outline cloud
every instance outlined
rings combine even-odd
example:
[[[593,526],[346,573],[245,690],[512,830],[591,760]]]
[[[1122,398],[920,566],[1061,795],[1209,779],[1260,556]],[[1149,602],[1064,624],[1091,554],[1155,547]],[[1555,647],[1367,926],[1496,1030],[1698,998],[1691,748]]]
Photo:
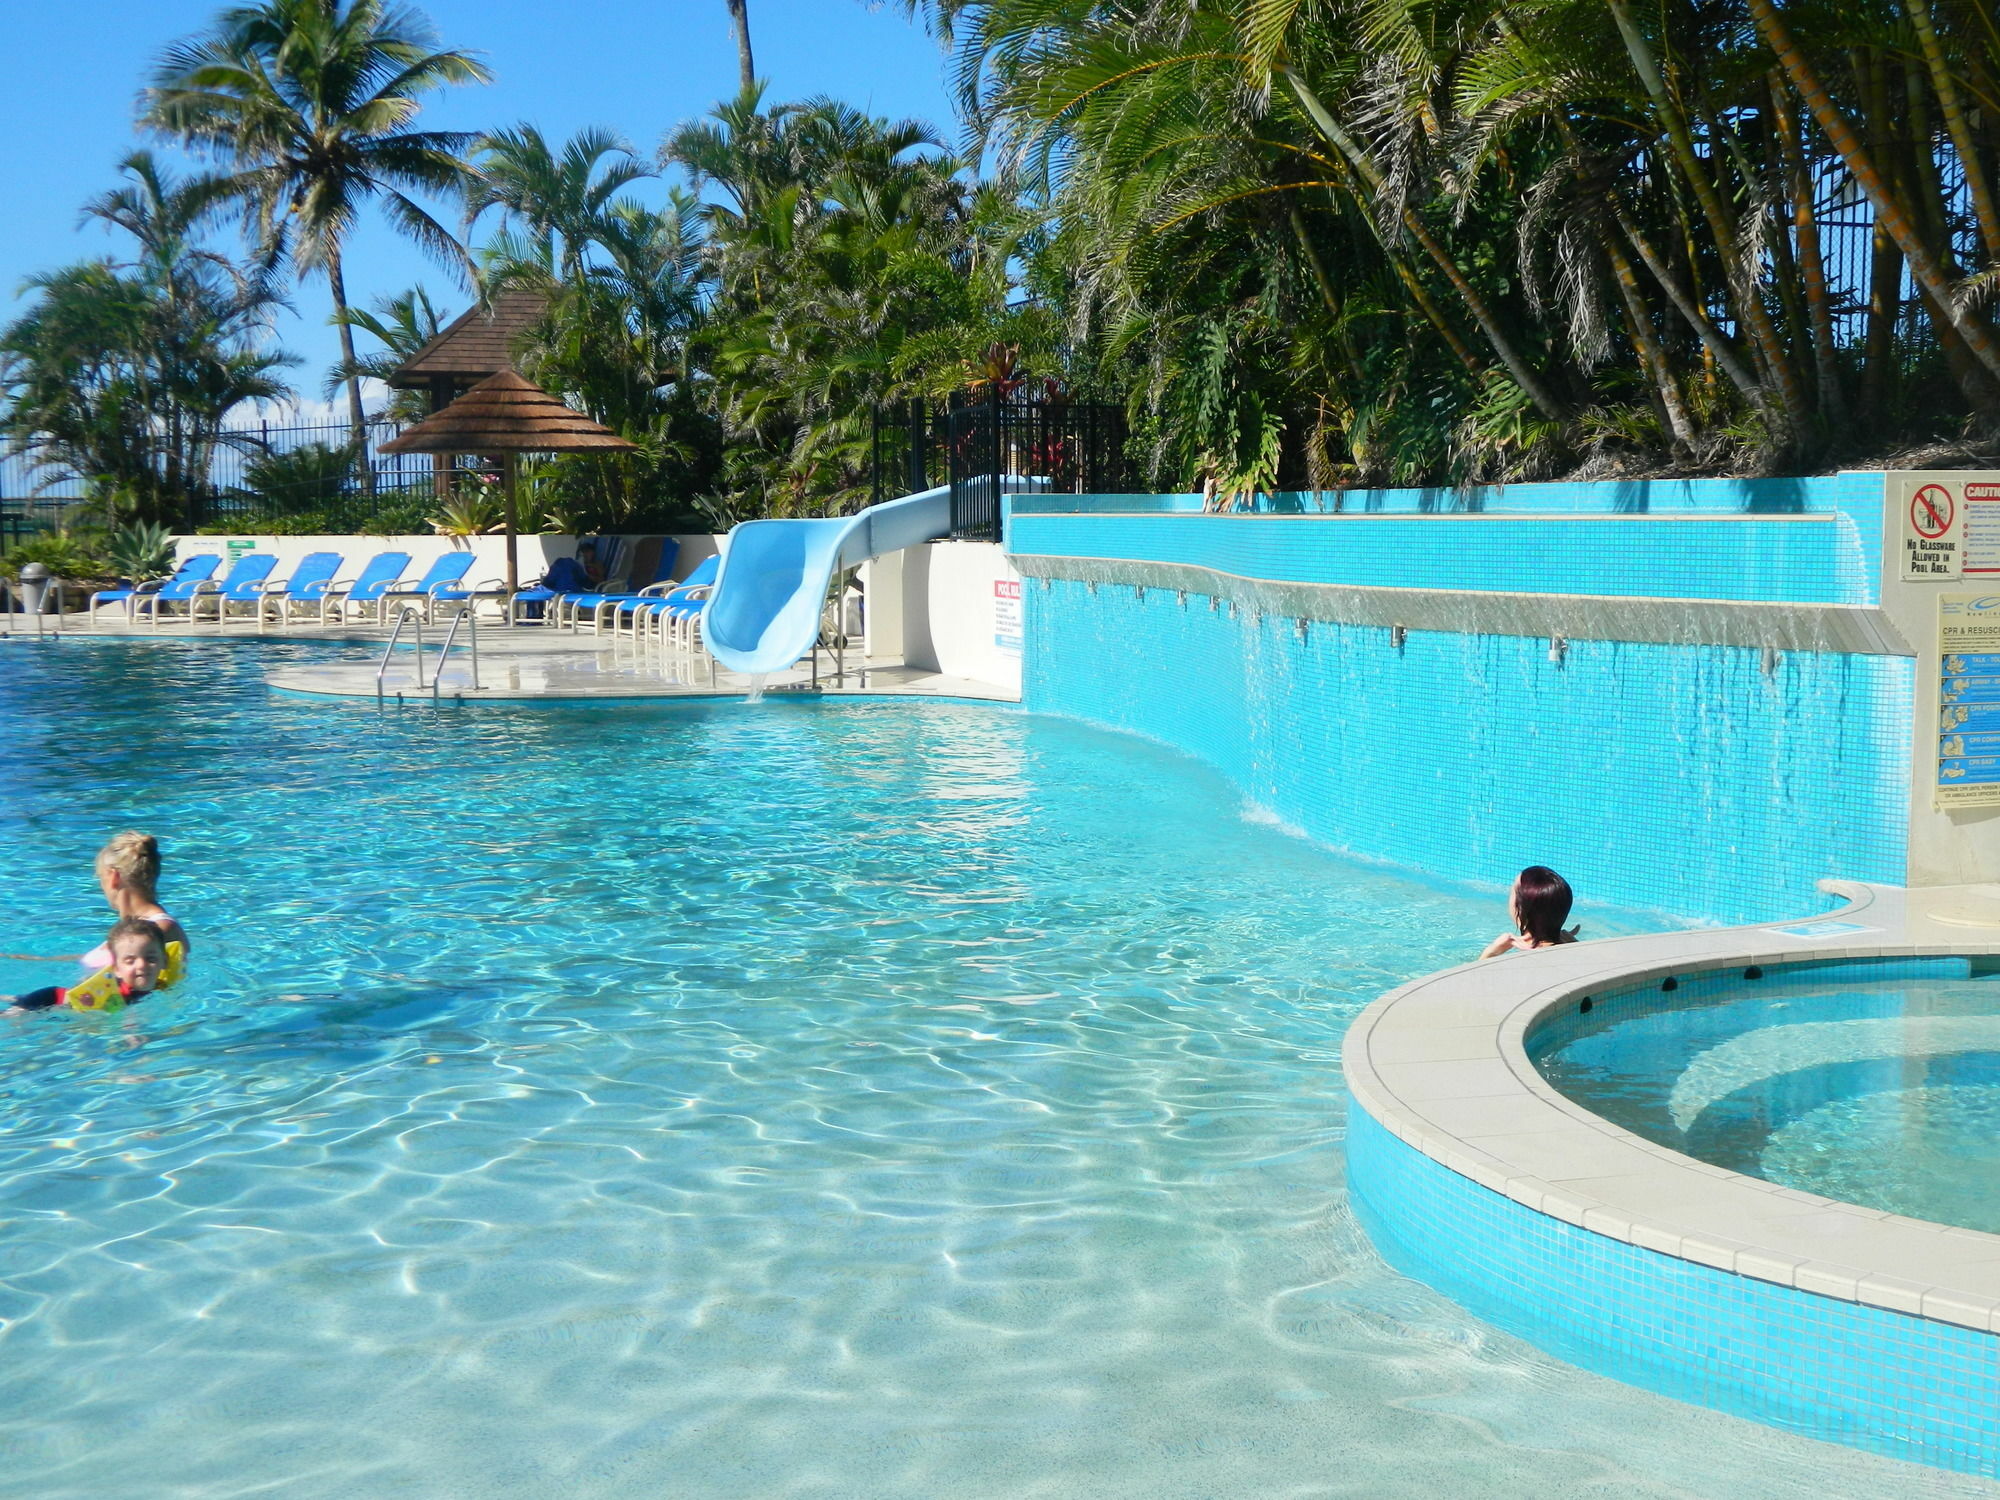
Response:
[[[345,426],[348,421],[347,399],[344,391],[332,399],[318,398],[300,394],[288,401],[256,404],[249,419],[240,425],[267,424],[271,426]],[[364,409],[372,419],[385,407],[392,393],[382,382],[369,378],[361,382]]]

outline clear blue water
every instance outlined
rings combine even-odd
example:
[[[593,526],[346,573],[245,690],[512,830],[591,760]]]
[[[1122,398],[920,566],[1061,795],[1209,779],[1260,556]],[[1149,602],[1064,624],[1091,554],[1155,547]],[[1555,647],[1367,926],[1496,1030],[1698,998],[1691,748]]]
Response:
[[[1500,899],[1342,861],[1255,818],[1217,776],[1148,744],[1008,711],[951,703],[397,710],[267,696],[259,668],[323,647],[167,642],[0,646],[2,948],[75,953],[102,930],[89,856],[112,828],[151,827],[168,847],[167,900],[197,939],[194,979],[113,1021],[52,1015],[0,1026],[0,1495],[54,1497],[890,1497],[1789,1497],[1995,1494],[1990,1487],[1752,1426],[1584,1375],[1480,1324],[1379,1261],[1344,1205],[1339,1047],[1347,1020],[1393,982],[1475,952],[1498,925]],[[60,976],[12,962],[0,990]],[[1588,912],[1597,933],[1640,919]]]
[[[2000,1234],[2000,973],[1974,974],[1964,961],[1943,960],[1889,970],[1862,964],[1772,970],[1757,980],[1730,979],[1686,1007],[1644,1012],[1661,1001],[1654,995],[1605,999],[1588,1025],[1549,1038],[1538,1064],[1552,1083],[1584,1106],[1674,1150],[1789,1187],[1914,1217]]]

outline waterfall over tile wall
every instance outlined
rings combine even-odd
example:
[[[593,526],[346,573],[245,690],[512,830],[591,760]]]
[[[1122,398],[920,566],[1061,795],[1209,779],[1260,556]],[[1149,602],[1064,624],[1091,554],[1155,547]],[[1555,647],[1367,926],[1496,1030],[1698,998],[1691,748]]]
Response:
[[[1552,864],[1585,896],[1723,922],[1763,921],[1826,908],[1816,883],[1827,876],[1897,883],[1904,879],[1914,661],[1899,655],[1603,639],[1550,639],[1289,618],[1229,596],[1123,582],[1164,559],[1230,574],[1353,582],[1355,547],[1375,529],[1332,535],[1340,519],[1017,515],[1009,544],[1026,573],[1039,553],[1084,563],[1088,576],[1026,579],[1025,703],[1033,710],[1076,716],[1160,739],[1218,766],[1261,808],[1332,846],[1444,876],[1503,884],[1525,863]],[[1739,578],[1733,597],[1867,601],[1873,540],[1842,516],[1777,561],[1753,524],[1712,540],[1684,521],[1659,521],[1686,562],[1677,577]],[[1594,552],[1556,520],[1537,531],[1557,587],[1598,596],[1627,592],[1574,573]],[[1466,589],[1494,588],[1491,559],[1472,544],[1459,550]],[[1665,556],[1654,536],[1608,560],[1627,581],[1635,555]],[[1430,550],[1425,585],[1438,587],[1452,555]],[[1533,560],[1514,556],[1510,565],[1532,588]],[[1718,554],[1740,536],[1736,557]]]

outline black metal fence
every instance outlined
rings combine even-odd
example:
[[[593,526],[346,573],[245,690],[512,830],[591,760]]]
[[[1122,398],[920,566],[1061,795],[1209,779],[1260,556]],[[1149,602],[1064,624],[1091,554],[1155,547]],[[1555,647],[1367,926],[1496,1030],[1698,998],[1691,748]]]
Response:
[[[1024,481],[1020,487],[1062,493],[1100,493],[1129,491],[1135,477],[1126,456],[1127,433],[1122,409],[1107,404],[1073,401],[1025,387],[1008,393],[995,388],[941,406],[919,401],[878,409],[874,419],[872,490],[875,502],[948,484],[952,492],[953,538],[964,540],[1000,540],[1000,496],[1008,478]]]
[[[206,483],[186,494],[181,515],[165,518],[177,530],[281,531],[298,525],[328,532],[364,532],[381,525],[404,531],[421,522],[420,511],[436,508],[440,477],[430,455],[382,455],[378,449],[401,431],[399,423],[369,423],[359,450],[347,423],[294,425],[246,424],[229,427],[206,455]],[[93,485],[86,476],[35,463],[23,455],[0,456],[0,550],[26,535],[68,524],[90,508]]]

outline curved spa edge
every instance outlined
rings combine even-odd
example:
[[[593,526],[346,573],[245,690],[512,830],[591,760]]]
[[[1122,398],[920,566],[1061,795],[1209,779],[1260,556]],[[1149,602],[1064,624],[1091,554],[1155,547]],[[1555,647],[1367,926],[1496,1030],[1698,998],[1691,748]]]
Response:
[[[1965,911],[1990,908],[2000,923],[2000,891],[1990,887],[1914,890],[1829,882],[1849,905],[1832,915],[1791,923],[1674,933],[1582,944],[1461,967],[1411,982],[1369,1007],[1349,1031],[1342,1063],[1357,1106],[1349,1134],[1349,1174],[1355,1209],[1387,1259],[1484,1318],[1577,1365],[1673,1396],[1813,1435],[1957,1470],[2000,1475],[2000,1237],[1906,1218],[1815,1196],[1694,1160],[1622,1129],[1561,1095],[1534,1069],[1525,1043],[1532,1028],[1597,992],[1729,967],[1843,960],[2000,954],[2000,930],[1965,926]]]

